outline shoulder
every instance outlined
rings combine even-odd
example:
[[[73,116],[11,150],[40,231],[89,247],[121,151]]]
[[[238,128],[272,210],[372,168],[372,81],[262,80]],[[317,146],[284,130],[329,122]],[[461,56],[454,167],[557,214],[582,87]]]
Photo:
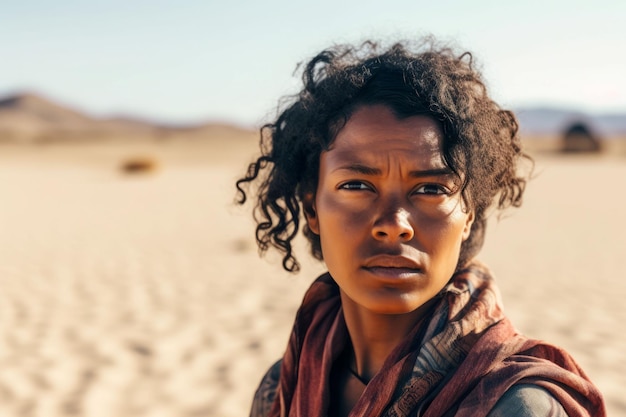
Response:
[[[273,403],[277,390],[282,360],[280,360],[271,366],[262,379],[255,393],[250,413],[250,417],[265,417],[268,415]]]
[[[486,417],[504,417],[508,416],[527,417],[568,417],[562,406],[549,392],[542,388],[535,385],[527,384],[519,384],[511,387],[500,399]]]

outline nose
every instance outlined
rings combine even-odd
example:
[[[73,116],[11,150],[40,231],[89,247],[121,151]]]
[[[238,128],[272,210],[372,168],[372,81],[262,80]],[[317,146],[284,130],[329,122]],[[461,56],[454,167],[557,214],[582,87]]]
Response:
[[[377,220],[372,229],[373,237],[378,240],[387,241],[395,241],[397,240],[406,242],[412,240],[414,236],[414,230],[409,220],[410,215],[409,212],[402,208],[396,208],[398,209],[385,211]]]

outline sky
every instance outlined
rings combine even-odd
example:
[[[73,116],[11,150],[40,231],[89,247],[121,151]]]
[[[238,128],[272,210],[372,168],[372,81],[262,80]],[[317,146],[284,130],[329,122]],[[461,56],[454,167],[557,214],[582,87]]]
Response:
[[[300,79],[296,66],[334,43],[359,43],[368,38],[388,42],[430,34],[474,54],[493,97],[505,107],[558,106],[593,113],[626,112],[626,0],[528,0],[523,2],[476,0],[457,1],[387,0],[318,0],[311,2],[292,0],[202,0],[139,0],[75,1],[23,0],[3,2],[0,8],[0,95],[35,92],[98,117],[126,115],[179,124],[219,121],[253,127],[273,119],[280,96],[298,92]]]

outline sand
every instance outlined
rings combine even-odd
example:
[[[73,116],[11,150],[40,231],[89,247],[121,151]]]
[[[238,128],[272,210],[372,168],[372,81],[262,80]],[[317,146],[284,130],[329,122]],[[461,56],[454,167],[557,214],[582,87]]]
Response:
[[[242,172],[254,147],[243,139],[231,145],[156,144],[82,146],[74,144],[52,147],[0,147],[0,416],[191,416],[246,416],[255,387],[268,366],[282,354],[296,308],[308,284],[324,267],[307,260],[300,275],[292,276],[282,271],[275,255],[259,260],[248,210],[233,206],[233,180]],[[537,164],[538,177],[530,184],[524,207],[492,225],[481,257],[497,274],[508,314],[523,332],[568,348],[604,393],[611,416],[626,415],[623,391],[626,386],[626,286],[624,262],[626,255],[626,158],[606,155],[597,157],[539,156]],[[138,155],[158,161],[158,169],[146,174],[124,175],[117,169],[123,160]],[[307,251],[300,250],[303,262]]]

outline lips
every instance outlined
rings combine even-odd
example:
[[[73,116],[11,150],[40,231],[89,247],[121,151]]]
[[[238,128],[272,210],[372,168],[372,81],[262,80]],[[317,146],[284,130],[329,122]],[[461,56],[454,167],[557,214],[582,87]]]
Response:
[[[396,268],[407,269],[420,270],[422,269],[420,265],[412,259],[407,257],[402,256],[384,255],[380,255],[367,259],[364,265],[365,268],[373,268],[377,267],[388,268]]]
[[[367,259],[362,269],[378,276],[393,279],[399,279],[412,277],[423,272],[422,267],[416,262],[413,259],[401,256],[381,255]]]

